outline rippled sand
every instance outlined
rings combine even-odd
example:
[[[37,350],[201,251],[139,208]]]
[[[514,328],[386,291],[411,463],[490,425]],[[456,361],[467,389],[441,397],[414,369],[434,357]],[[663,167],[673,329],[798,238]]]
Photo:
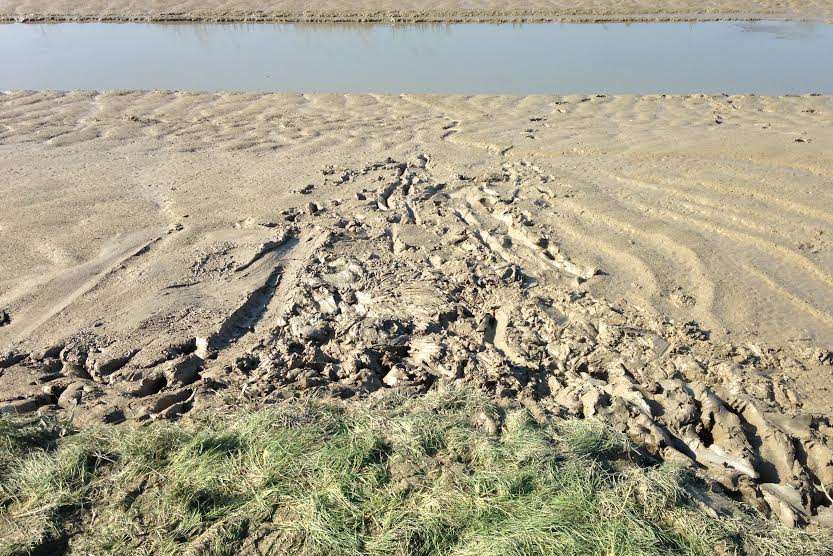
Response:
[[[506,2],[494,0],[337,0],[332,2],[319,0],[276,0],[266,3],[249,0],[183,0],[176,2],[112,0],[3,0],[0,4],[0,20],[45,20],[49,21],[104,20],[168,21],[172,20],[205,21],[261,21],[284,22],[313,21],[323,22],[368,21],[378,22],[527,21],[609,21],[742,19],[763,18],[796,19],[833,19],[833,3],[829,0],[711,0],[704,2],[689,0],[676,0],[660,3],[647,0],[591,0],[578,3],[561,0],[534,0],[522,2]]]
[[[310,198],[293,192],[314,179],[324,166],[363,163],[381,156],[405,156],[418,150],[430,153],[444,179],[497,170],[507,162],[527,163],[524,179],[546,179],[547,207],[526,206],[534,225],[574,260],[603,272],[581,286],[597,295],[627,301],[680,320],[697,320],[714,332],[778,344],[808,337],[824,345],[833,344],[833,132],[833,103],[829,97],[684,96],[680,97],[505,97],[193,94],[159,93],[11,93],[0,96],[0,171],[4,177],[4,206],[0,221],[0,308],[10,308],[13,325],[0,328],[0,342],[25,341],[39,334],[65,332],[93,317],[83,299],[124,258],[169,227],[182,222],[196,235],[219,229],[245,218],[268,218],[287,206],[306,203]],[[323,201],[338,191],[316,190],[315,197]]]

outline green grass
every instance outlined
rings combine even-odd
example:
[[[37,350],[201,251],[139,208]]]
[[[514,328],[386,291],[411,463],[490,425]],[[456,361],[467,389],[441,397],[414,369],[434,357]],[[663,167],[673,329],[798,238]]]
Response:
[[[213,555],[251,553],[311,555],[407,555],[499,556],[510,555],[826,554],[829,538],[784,528],[747,510],[718,520],[698,509],[687,494],[699,486],[679,468],[638,466],[624,439],[598,423],[572,421],[537,424],[524,408],[500,408],[470,391],[451,391],[409,400],[393,396],[345,408],[309,399],[289,402],[267,410],[226,415],[210,414],[176,423],[158,422],[142,427],[108,427],[74,433],[51,421],[0,420],[0,447],[5,450],[0,465],[0,555],[66,551],[73,554],[188,554]]]

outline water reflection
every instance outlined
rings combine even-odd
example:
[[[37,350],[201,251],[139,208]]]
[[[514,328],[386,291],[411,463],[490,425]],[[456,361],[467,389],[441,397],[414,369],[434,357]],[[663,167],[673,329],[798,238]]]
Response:
[[[720,22],[715,23],[547,24],[443,24],[397,25],[361,24],[114,24],[0,25],[0,89],[147,89],[397,93],[402,92],[547,94],[585,93],[744,92],[771,94],[814,92],[833,93],[833,26],[813,23],[760,22],[756,23]]]
[[[817,36],[822,28],[826,27],[813,22],[799,22],[790,24],[786,24],[782,22],[751,22],[737,24],[744,33],[759,33],[769,35],[777,39],[800,40]]]

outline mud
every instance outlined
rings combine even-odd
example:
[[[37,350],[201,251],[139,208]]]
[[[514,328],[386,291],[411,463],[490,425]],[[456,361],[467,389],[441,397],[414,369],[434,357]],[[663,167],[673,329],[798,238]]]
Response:
[[[386,159],[363,167],[323,168],[318,181],[304,189],[335,187],[339,193],[326,202],[311,201],[305,209],[288,209],[271,221],[242,220],[226,233],[206,238],[182,255],[189,279],[169,285],[176,290],[206,291],[212,280],[240,293],[236,307],[190,328],[188,310],[166,322],[140,324],[134,338],[146,338],[152,324],[153,342],[139,342],[130,336],[98,335],[93,328],[35,349],[0,356],[0,411],[7,413],[41,412],[69,418],[79,425],[173,418],[207,408],[245,404],[263,405],[307,390],[343,400],[373,396],[391,387],[416,394],[432,389],[466,384],[496,397],[522,400],[535,414],[600,419],[625,433],[655,458],[690,467],[722,491],[794,526],[833,527],[833,427],[828,417],[806,412],[788,375],[812,368],[833,369],[832,353],[813,348],[791,349],[717,341],[698,325],[655,317],[630,306],[596,299],[580,286],[603,275],[604,269],[582,267],[559,250],[548,231],[525,206],[548,207],[550,177],[530,162],[505,162],[500,171],[443,181],[435,178],[429,153],[406,160]]]

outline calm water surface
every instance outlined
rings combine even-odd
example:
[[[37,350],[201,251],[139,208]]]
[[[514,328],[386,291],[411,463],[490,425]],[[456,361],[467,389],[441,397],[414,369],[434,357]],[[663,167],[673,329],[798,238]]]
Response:
[[[805,23],[716,23],[457,25],[391,27],[366,25],[198,25],[112,24],[0,25],[0,89],[151,89],[307,92],[553,93],[661,93],[716,92],[772,94],[797,93],[833,93],[833,25]]]

